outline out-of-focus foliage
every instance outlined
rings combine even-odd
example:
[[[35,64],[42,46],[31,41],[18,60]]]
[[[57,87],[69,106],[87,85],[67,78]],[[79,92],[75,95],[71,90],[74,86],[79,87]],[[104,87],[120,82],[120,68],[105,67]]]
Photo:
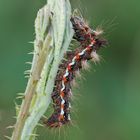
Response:
[[[59,138],[57,133],[48,131],[43,128],[40,129],[40,135],[39,140],[65,139],[66,140],[84,140],[88,139],[97,140],[139,140],[140,138],[140,95],[140,19],[139,17],[140,13],[140,0],[85,0],[79,1],[72,0],[72,6],[76,8],[80,8],[84,16],[89,22],[89,24],[93,27],[100,25],[105,29],[105,36],[109,41],[109,46],[103,49],[99,52],[102,57],[100,64],[91,66],[90,72],[85,72],[81,75],[86,79],[79,82],[80,88],[74,89],[74,100],[72,104],[73,108],[72,118],[74,119],[74,126],[62,131],[61,138]],[[4,0],[0,2],[0,65],[1,63],[0,72],[0,88],[1,92],[0,97],[0,139],[5,139],[2,135],[10,133],[10,131],[6,130],[6,126],[11,125],[14,121],[13,117],[15,113],[14,104],[16,93],[20,92],[24,92],[27,80],[24,77],[23,72],[30,67],[24,64],[26,61],[30,61],[32,57],[26,54],[33,50],[33,45],[28,43],[29,42],[34,40],[34,26],[33,26],[37,11],[44,5],[45,0],[31,0],[27,1],[17,0]]]

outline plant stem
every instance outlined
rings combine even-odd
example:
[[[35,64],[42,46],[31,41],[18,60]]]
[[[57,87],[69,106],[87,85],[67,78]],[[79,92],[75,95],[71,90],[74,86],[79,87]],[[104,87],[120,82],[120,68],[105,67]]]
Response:
[[[11,139],[12,140],[33,140],[35,139],[30,136],[37,134],[32,134],[36,127],[38,122],[43,115],[47,109],[51,100],[51,94],[53,90],[54,85],[55,77],[57,73],[59,65],[62,59],[64,54],[67,50],[71,41],[73,35],[73,31],[71,27],[70,19],[71,13],[71,7],[69,1],[70,0],[48,0],[48,4],[41,9],[39,11],[36,20],[35,24],[36,38],[34,42],[34,53],[31,70],[30,76],[25,92],[25,97],[22,102],[20,109],[18,113],[17,119]]]

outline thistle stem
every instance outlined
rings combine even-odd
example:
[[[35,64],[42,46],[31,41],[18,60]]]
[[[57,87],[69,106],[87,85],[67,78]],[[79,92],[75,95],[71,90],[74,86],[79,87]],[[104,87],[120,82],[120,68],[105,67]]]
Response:
[[[62,59],[64,54],[67,50],[71,41],[73,35],[73,31],[71,27],[70,19],[71,13],[71,7],[69,1],[70,0],[48,0],[47,4],[43,8],[39,10],[35,23],[36,38],[34,42],[34,54],[32,64],[31,71],[27,86],[25,92],[25,97],[22,102],[21,106],[19,110],[16,123],[13,132],[11,139],[12,140],[34,140],[35,137],[31,137],[34,135],[34,136],[37,134],[32,134],[36,127],[40,119],[46,111],[51,101],[51,94],[53,90],[55,78],[58,70],[59,65]]]

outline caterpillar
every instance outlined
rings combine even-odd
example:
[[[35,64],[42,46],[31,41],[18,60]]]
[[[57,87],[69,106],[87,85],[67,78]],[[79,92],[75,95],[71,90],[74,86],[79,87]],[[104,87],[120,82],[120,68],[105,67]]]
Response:
[[[64,57],[68,60],[63,60],[62,64],[60,64],[58,72],[56,77],[55,84],[53,91],[51,95],[53,101],[53,105],[54,111],[52,115],[45,121],[44,120],[45,125],[46,125],[51,128],[60,127],[65,124],[68,124],[71,120],[70,115],[70,111],[71,107],[70,102],[72,93],[71,90],[72,86],[72,82],[76,76],[78,72],[82,69],[87,62],[89,60],[93,59],[94,61],[98,61],[98,56],[96,52],[101,47],[105,45],[107,41],[106,40],[101,38],[100,35],[102,32],[93,30],[85,23],[83,19],[77,16],[72,16],[71,19],[72,26],[75,33],[73,38],[77,40],[80,44],[80,47],[79,47],[72,51],[66,53],[66,57]]]

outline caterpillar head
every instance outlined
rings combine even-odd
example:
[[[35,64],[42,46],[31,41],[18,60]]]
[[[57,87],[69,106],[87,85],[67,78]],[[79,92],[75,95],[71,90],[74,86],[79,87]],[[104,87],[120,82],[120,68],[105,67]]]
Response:
[[[81,18],[77,16],[72,16],[71,18],[71,22],[73,26],[74,32],[75,30],[74,39],[75,39],[79,42],[80,42],[82,46],[87,46],[85,45],[90,44],[91,40],[95,39],[94,40],[95,42],[94,46],[94,49],[97,50],[102,47],[106,45],[107,45],[107,40],[102,37],[103,33],[103,30],[99,28],[95,29],[97,30],[92,30],[88,25],[83,19],[84,18]]]

